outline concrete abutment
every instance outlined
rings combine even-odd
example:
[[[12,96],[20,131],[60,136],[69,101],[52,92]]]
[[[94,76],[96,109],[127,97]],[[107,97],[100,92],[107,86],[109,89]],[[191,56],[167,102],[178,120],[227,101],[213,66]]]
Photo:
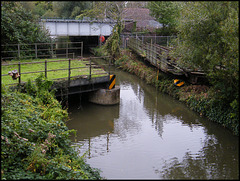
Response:
[[[110,89],[100,89],[96,91],[90,93],[89,96],[89,102],[96,103],[94,104],[107,105],[114,105],[119,104],[120,100],[120,88],[119,86],[115,86],[115,88],[108,90]]]

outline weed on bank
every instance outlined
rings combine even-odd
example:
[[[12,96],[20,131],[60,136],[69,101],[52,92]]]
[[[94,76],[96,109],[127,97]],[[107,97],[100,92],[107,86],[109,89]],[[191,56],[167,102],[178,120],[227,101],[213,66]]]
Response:
[[[147,83],[152,85],[156,87],[159,91],[167,94],[180,101],[185,103],[191,110],[198,112],[200,116],[204,116],[211,121],[215,122],[228,129],[235,135],[239,136],[239,104],[237,100],[230,102],[220,94],[219,95],[220,90],[216,90],[213,86],[197,85],[192,85],[187,83],[187,81],[183,87],[176,87],[173,82],[173,79],[165,74],[160,72],[160,70],[158,74],[156,69],[146,65],[143,61],[137,60],[139,59],[130,49],[126,49],[121,51],[120,56],[115,59],[115,65],[119,68],[128,72],[136,75]],[[106,54],[103,48],[97,48],[93,50],[98,57]]]
[[[68,115],[67,110],[62,109],[61,104],[54,98],[54,92],[49,90],[52,84],[52,82],[46,79],[41,75],[36,80],[36,84],[33,84],[29,81],[26,86],[26,93],[22,93],[16,90],[11,90],[2,86],[1,91],[1,159],[1,179],[4,180],[27,179],[60,179],[64,180],[71,179],[101,179],[100,175],[98,170],[92,169],[89,165],[85,163],[84,157],[79,157],[77,151],[71,146],[71,142],[69,138],[70,133],[75,131],[68,129],[65,123],[68,119]]]

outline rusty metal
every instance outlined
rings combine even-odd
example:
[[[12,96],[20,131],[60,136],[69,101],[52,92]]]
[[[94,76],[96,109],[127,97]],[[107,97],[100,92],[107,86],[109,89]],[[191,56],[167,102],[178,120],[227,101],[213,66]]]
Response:
[[[205,75],[204,71],[198,70],[194,70],[184,68],[179,66],[177,63],[176,59],[170,56],[169,53],[172,48],[156,44],[149,43],[142,43],[144,42],[136,37],[131,37],[129,38],[129,42],[128,44],[129,48],[133,50],[154,66],[160,70],[164,72],[173,74],[174,75],[183,75],[187,77],[191,83],[195,84],[197,81],[198,77],[204,77]]]

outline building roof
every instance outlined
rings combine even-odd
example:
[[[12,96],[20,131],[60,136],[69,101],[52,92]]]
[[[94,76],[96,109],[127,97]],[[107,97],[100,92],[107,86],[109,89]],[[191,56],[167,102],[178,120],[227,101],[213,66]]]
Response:
[[[123,19],[127,20],[131,20],[136,21],[136,28],[137,30],[146,29],[150,30],[154,29],[162,27],[161,26],[161,24],[159,22],[155,21],[155,18],[151,16],[150,15],[150,10],[146,8],[125,8],[123,12]]]

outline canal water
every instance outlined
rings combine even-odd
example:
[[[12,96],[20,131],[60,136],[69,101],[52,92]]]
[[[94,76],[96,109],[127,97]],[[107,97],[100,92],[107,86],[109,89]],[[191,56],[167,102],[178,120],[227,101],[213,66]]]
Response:
[[[109,106],[103,106],[83,101],[79,104],[80,96],[71,101],[69,105],[69,115],[71,120],[67,122],[67,126],[71,129],[77,130],[77,136],[72,138],[73,144],[79,152],[80,156],[85,155],[86,161],[91,167],[100,169],[101,176],[107,179],[239,179],[239,137],[233,135],[227,130],[192,111],[183,104],[165,94],[160,93],[154,87],[147,84],[134,75],[119,70],[115,70],[116,78],[116,84],[120,86],[120,101],[119,105]],[[85,95],[83,95],[80,100],[84,100]]]

